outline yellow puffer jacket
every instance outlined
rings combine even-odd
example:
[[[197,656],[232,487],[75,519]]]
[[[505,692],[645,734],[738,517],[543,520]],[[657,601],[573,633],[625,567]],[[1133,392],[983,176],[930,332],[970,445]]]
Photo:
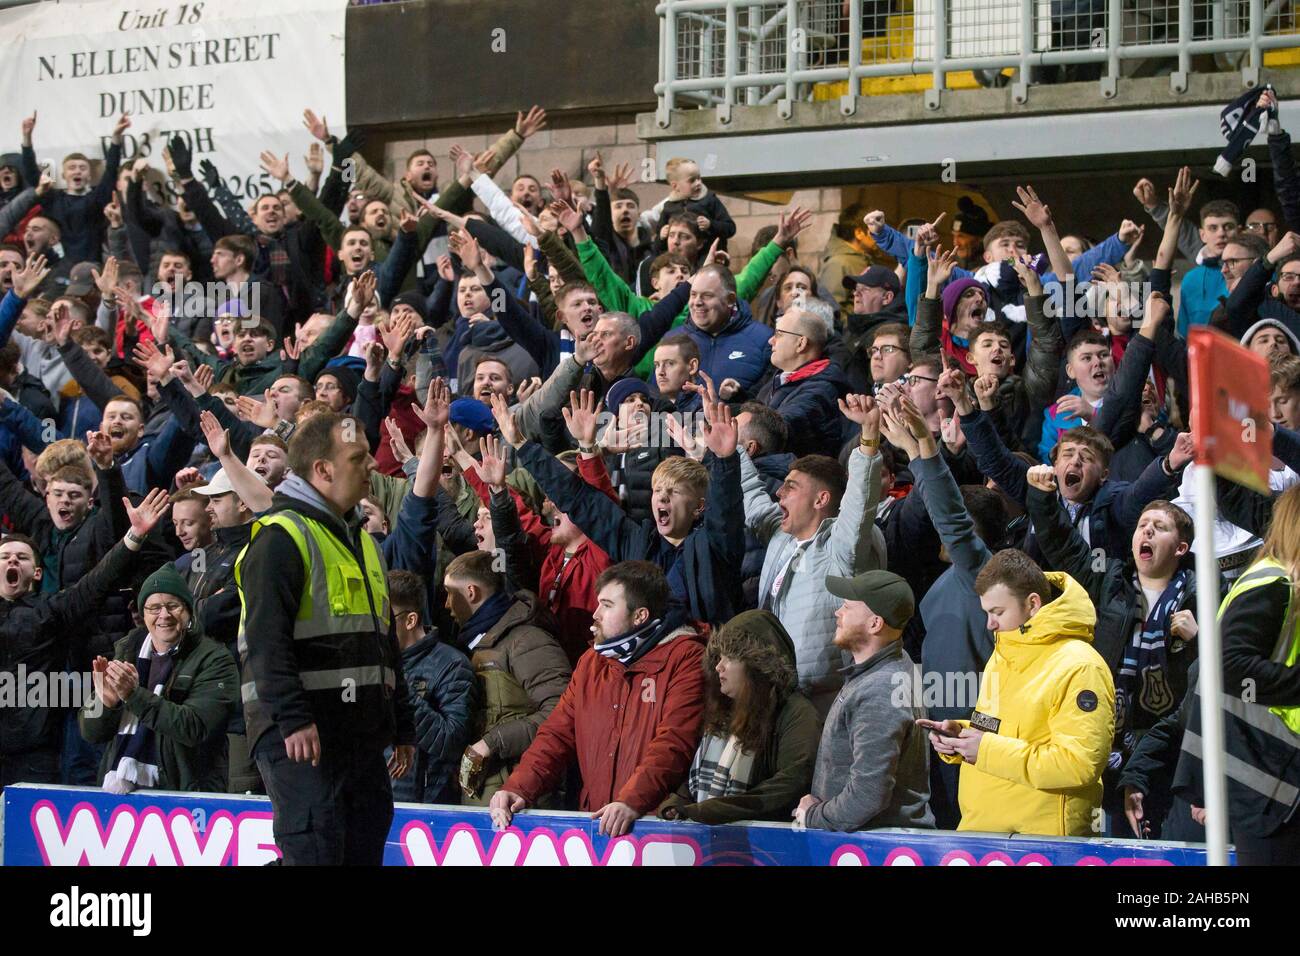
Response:
[[[983,673],[975,715],[969,723],[985,731],[974,765],[962,763],[958,789],[962,830],[1050,835],[1093,836],[1094,816],[1102,801],[1102,778],[1113,736],[1115,686],[1107,664],[1091,645],[1097,615],[1085,589],[1066,573],[1045,573],[1057,597],[1043,607],[1022,630],[996,633],[994,652]],[[951,764],[961,758],[940,755]]]

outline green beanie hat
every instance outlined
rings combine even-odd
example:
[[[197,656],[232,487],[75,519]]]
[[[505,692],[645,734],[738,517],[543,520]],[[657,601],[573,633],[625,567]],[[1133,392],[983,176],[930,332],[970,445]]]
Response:
[[[171,595],[181,600],[186,606],[192,618],[194,611],[194,599],[184,579],[171,562],[162,566],[147,578],[142,586],[138,597],[137,606],[142,612],[146,600],[152,595],[161,593]]]

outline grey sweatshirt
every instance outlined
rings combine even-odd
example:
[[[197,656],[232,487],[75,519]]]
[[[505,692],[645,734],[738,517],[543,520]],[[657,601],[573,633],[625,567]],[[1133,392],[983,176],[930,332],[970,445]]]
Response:
[[[925,713],[913,703],[914,664],[897,640],[867,660],[844,669],[845,680],[825,723],[818,751],[811,792],[820,802],[808,809],[804,821],[809,828],[848,831],[889,827],[934,828],[934,819],[929,808],[928,734],[914,722]]]

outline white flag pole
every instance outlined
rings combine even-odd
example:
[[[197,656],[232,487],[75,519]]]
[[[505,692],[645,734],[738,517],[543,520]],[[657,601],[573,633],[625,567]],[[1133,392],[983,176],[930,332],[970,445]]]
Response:
[[[1196,554],[1199,681],[1204,808],[1206,812],[1206,840],[1208,863],[1212,866],[1226,866],[1228,835],[1226,782],[1224,772],[1224,743],[1222,657],[1218,618],[1218,565],[1214,541],[1215,521],[1217,511],[1215,473],[1211,466],[1202,464],[1195,468],[1195,537],[1198,547]]]

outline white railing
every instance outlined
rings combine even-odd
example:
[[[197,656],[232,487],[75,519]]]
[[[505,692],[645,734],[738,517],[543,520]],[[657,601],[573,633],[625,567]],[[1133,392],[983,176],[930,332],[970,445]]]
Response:
[[[924,93],[926,106],[936,110],[949,73],[971,70],[982,85],[1002,84],[1002,71],[1015,70],[1012,93],[1016,103],[1025,103],[1030,85],[1042,79],[1045,69],[1093,64],[1102,97],[1114,97],[1121,75],[1170,75],[1171,90],[1185,93],[1196,55],[1200,71],[1240,71],[1245,86],[1257,84],[1264,51],[1300,46],[1294,0],[778,0],[770,3],[740,0],[663,0],[655,7],[660,20],[660,82],[656,85],[658,126],[668,127],[674,109],[713,107],[725,125],[733,105],[776,105],[781,118],[791,118],[793,103],[812,99],[816,84],[847,83],[848,93],[840,97],[840,111],[847,115],[857,111],[859,79],[929,75],[932,79]]]

